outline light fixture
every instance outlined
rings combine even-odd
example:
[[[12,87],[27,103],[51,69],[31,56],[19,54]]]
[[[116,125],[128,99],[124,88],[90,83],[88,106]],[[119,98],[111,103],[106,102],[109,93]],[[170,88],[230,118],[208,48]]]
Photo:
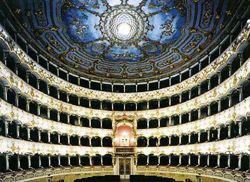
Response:
[[[122,36],[128,36],[131,32],[131,26],[127,23],[123,23],[119,24],[117,28],[118,28],[118,33]]]

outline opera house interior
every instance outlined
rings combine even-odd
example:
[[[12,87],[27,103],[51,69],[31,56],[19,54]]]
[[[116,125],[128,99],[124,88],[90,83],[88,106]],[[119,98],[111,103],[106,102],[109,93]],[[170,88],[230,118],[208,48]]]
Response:
[[[163,182],[250,182],[250,0],[0,0],[0,182]]]

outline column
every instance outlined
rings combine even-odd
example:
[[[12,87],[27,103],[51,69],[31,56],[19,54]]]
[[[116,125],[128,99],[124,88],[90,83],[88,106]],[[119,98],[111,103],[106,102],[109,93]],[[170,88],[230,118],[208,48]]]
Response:
[[[48,132],[48,143],[52,142],[51,141],[51,135],[49,131]]]
[[[211,105],[210,104],[207,106],[208,110],[208,116],[212,115],[211,114]]]
[[[70,137],[71,136],[67,135],[67,140],[69,146],[70,144]]]
[[[40,90],[40,79],[37,79],[37,89]]]
[[[17,169],[21,169],[20,162],[20,156],[21,155],[17,154]]]
[[[191,120],[191,110],[188,114],[188,122],[192,121]]]
[[[61,144],[61,140],[60,139],[61,135],[59,133],[58,136],[58,144]]]
[[[209,77],[208,82],[208,90],[212,89],[211,88],[211,79]]]
[[[20,127],[18,123],[16,123],[16,134],[17,138],[20,138]]]
[[[207,157],[207,165],[209,168],[210,164],[210,154],[208,154]]]
[[[9,171],[9,154],[5,154],[5,170],[8,171]]]
[[[37,106],[37,115],[40,116],[41,112],[41,107],[39,103]]]
[[[179,124],[182,124],[182,115],[179,115]]]
[[[103,156],[100,156],[101,162],[101,166],[103,166]]]
[[[228,138],[231,138],[231,125],[229,125],[228,128]]]
[[[57,111],[57,121],[60,122],[60,111]]]
[[[189,154],[188,157],[188,166],[191,166],[191,154]]]
[[[231,164],[231,155],[229,153],[227,163],[227,167],[230,168]]]
[[[198,155],[198,166],[200,166],[201,156],[202,155]]]
[[[80,97],[77,96],[77,102],[79,107],[81,104],[80,104],[81,103],[81,100]],[[101,109],[102,109],[102,104],[101,104]],[[101,84],[101,87],[102,87],[102,84]],[[80,80],[80,79],[79,79]],[[79,85],[80,85],[80,84]],[[102,102],[101,102],[102,103]]]
[[[27,140],[30,140],[30,128],[27,127]]]
[[[169,164],[167,165],[171,165],[171,155],[167,156],[169,157]]]
[[[138,161],[138,155],[136,155],[135,160],[135,164],[137,167]],[[113,161],[112,159],[112,164],[114,167],[115,163],[115,159],[113,155],[112,157]]]
[[[160,165],[160,154],[158,157],[158,164],[156,165]]]
[[[90,166],[92,166],[93,165],[92,160],[92,156],[89,157],[90,162]]]
[[[239,125],[239,129],[238,134],[239,132],[239,136],[242,136],[242,121],[241,121],[237,124]]]
[[[221,155],[219,153],[217,156],[217,167],[220,168],[220,161]]]
[[[51,157],[52,156],[48,155],[48,167],[51,167]]]
[[[156,146],[159,147],[160,146],[160,142],[161,138],[159,137],[157,137],[157,142]]]
[[[241,86],[239,89],[239,101],[240,103],[243,99],[243,90]]]
[[[58,166],[61,166],[61,157],[62,156],[58,155]]]
[[[228,106],[229,105],[230,108],[232,105],[232,96],[230,95],[228,96],[229,102]]]
[[[67,124],[71,123],[70,122],[70,116],[71,115],[67,114]]]
[[[8,93],[8,89],[5,85],[3,88],[3,96],[5,101],[9,100],[8,99],[8,96],[7,91]]]
[[[188,95],[189,93],[188,97],[188,100],[192,99],[191,98],[191,90],[188,90]]]
[[[182,161],[182,155],[180,153],[179,158],[179,162],[178,166],[180,166]]]
[[[198,119],[202,118],[201,117],[201,108],[200,108],[196,111],[198,111]]]
[[[201,95],[201,85],[198,85],[198,95]]]
[[[28,163],[28,169],[32,168],[31,167],[31,156],[29,155],[27,155]]]
[[[232,65],[230,64],[228,65],[229,71],[229,77],[232,76]]]
[[[78,136],[78,145],[81,146],[81,139],[80,141],[81,138],[82,137]]]
[[[218,103],[218,112],[222,111],[221,110],[221,100],[219,100]]]
[[[38,164],[39,168],[42,167],[41,162],[41,156],[39,154],[38,159]]]
[[[5,128],[4,127],[5,131],[5,137],[9,136],[8,135],[8,130],[9,132],[8,127],[9,122],[6,120],[4,120],[4,124]]]
[[[236,169],[240,170],[242,166],[242,154],[239,154],[238,159],[238,168]]]
[[[78,155],[78,162],[79,166],[83,166],[81,164],[81,157],[82,156]]]
[[[183,144],[182,143],[182,135],[180,135],[179,138],[179,145]]]
[[[29,112],[30,112],[30,102],[31,101],[27,100],[26,107],[26,111]]]
[[[50,95],[50,91],[49,86],[46,82],[47,94]],[[57,98],[58,98],[58,97],[57,96]]]
[[[210,141],[210,130],[208,130],[207,133],[207,141]]]
[[[149,165],[149,155],[147,155],[147,164],[145,165]]]
[[[201,132],[199,130],[198,135],[198,143],[200,143],[201,136]]]
[[[50,119],[51,119],[51,117],[50,113],[51,109],[49,107],[47,110],[47,118]],[[60,116],[60,114],[58,115]],[[58,111],[58,113],[59,113],[59,112]],[[60,118],[61,117],[59,117],[59,118]]]
[[[68,104],[69,102],[69,95],[70,94],[66,93],[66,100]]]
[[[42,141],[41,140],[41,132],[38,128],[38,142]]]
[[[243,55],[244,54],[240,53],[238,55],[240,62],[240,66],[242,66],[244,59],[243,60]]]
[[[15,103],[16,107],[19,107],[19,94],[15,94]]]
[[[29,71],[26,71],[26,82],[29,83],[30,83],[29,77],[30,73]]]
[[[188,143],[191,144],[191,134],[188,134]]]
[[[221,84],[221,72],[218,72],[218,83]]]
[[[89,138],[89,146],[93,147],[92,146],[92,144],[90,136]]]
[[[219,128],[217,130],[217,140],[220,140],[220,136],[221,128],[219,125]]]
[[[71,162],[69,154],[67,157],[68,159],[68,165],[71,166]]]

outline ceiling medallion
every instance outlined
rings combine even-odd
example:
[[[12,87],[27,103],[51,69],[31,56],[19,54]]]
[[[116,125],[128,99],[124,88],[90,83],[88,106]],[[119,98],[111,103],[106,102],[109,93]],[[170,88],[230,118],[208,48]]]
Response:
[[[147,31],[148,23],[146,16],[143,12],[139,12],[131,6],[125,5],[121,5],[113,8],[105,13],[104,14],[101,20],[101,30],[103,34],[112,44],[116,44],[120,46],[131,45],[136,45],[140,41]]]
[[[98,0],[70,0],[71,3],[65,3],[61,8],[62,19],[65,27],[64,29],[69,38],[76,43],[80,44],[83,51],[94,58],[104,61],[109,64],[118,63],[143,62],[153,57],[161,55],[166,50],[166,46],[174,42],[181,36],[183,28],[185,24],[185,17],[177,8],[165,8],[175,6],[175,1],[168,2],[162,1],[144,1],[140,0],[138,1],[126,0],[122,1],[118,0],[115,1],[111,0],[104,1]],[[124,68],[112,69],[118,72]],[[146,70],[151,69],[147,66]]]

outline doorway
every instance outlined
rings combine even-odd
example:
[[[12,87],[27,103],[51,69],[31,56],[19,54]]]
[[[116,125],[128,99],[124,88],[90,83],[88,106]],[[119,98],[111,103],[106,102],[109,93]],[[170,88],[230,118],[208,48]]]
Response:
[[[131,165],[132,159],[128,157],[120,157],[119,160],[119,175],[120,175],[122,179],[129,179],[129,175],[131,175]]]

